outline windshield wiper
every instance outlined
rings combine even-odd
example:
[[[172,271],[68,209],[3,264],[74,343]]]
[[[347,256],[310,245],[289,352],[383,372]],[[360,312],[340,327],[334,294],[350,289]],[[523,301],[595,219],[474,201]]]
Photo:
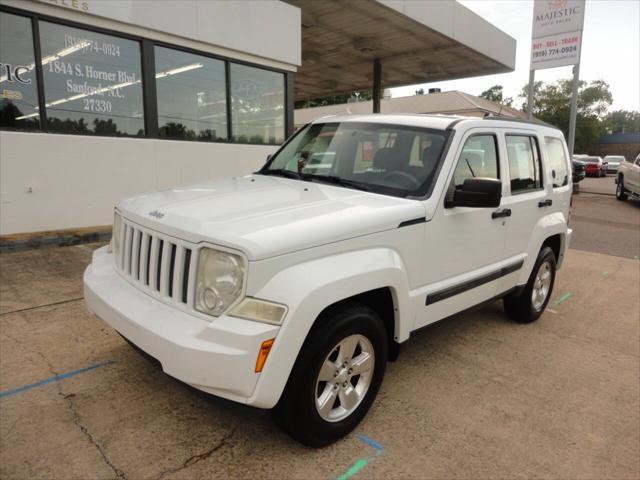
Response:
[[[268,175],[281,176],[286,178],[299,179],[303,178],[301,174],[290,170],[282,169],[265,169],[260,171],[256,172],[257,174]]]
[[[371,188],[367,185],[360,182],[355,181],[342,178],[338,176],[327,175],[323,175],[305,174],[304,178],[313,181],[319,181],[355,189],[366,191],[371,191]]]

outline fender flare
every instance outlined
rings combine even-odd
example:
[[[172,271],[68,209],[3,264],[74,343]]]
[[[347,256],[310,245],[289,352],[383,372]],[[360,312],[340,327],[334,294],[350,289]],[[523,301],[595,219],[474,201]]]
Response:
[[[537,255],[546,239],[555,235],[560,235],[561,241],[559,250],[560,254],[557,260],[557,268],[560,268],[563,262],[566,246],[567,224],[567,219],[562,212],[554,212],[545,216],[539,220],[533,229],[533,233],[529,240],[526,252],[535,252],[535,255],[526,257],[524,263],[517,285],[522,285],[526,284],[531,274],[531,272],[537,259]]]
[[[409,285],[403,260],[397,252],[388,248],[374,248],[365,250],[344,253],[318,259],[292,266],[276,274],[256,293],[256,297],[285,304],[289,309],[274,343],[252,396],[248,400],[249,404],[263,408],[272,408],[278,401],[283,392],[296,359],[308,334],[319,315],[330,305],[358,294],[379,288],[391,288],[395,310],[394,335],[396,339],[406,338],[413,323],[409,293]]]

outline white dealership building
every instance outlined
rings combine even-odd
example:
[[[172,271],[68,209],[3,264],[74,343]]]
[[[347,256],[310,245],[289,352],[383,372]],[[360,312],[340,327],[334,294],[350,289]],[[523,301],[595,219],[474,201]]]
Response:
[[[120,198],[208,179],[246,174],[256,170],[293,129],[294,101],[374,88],[373,111],[380,111],[381,88],[511,71],[515,64],[515,40],[453,0],[426,2],[403,0],[292,0],[287,2],[266,0],[222,1],[189,0],[152,2],[129,0],[0,0],[0,244],[31,237],[38,231],[40,238],[75,238],[111,225],[113,204]]]

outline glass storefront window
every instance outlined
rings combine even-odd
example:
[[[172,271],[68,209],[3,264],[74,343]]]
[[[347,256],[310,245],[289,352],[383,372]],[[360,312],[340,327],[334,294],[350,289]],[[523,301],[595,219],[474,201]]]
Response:
[[[113,136],[144,135],[144,120],[140,44],[135,41],[47,22],[39,22],[48,131],[62,133],[91,134]]]
[[[2,12],[0,12],[0,127],[23,129],[38,129],[40,125],[40,119],[38,103],[37,83],[31,22],[29,18]]]
[[[232,130],[235,141],[242,143],[254,143],[277,144],[284,142],[285,128],[285,111],[284,78],[283,74],[232,63],[230,69],[232,108]]]
[[[192,140],[227,141],[227,113],[225,71],[225,65],[222,61],[180,51],[161,47],[155,47],[156,83],[159,133],[161,137]]]

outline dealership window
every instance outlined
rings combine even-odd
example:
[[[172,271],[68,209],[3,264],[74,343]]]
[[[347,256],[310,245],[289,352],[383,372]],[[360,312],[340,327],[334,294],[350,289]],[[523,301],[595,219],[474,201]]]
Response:
[[[537,139],[530,136],[507,135],[506,140],[510,177],[511,193],[521,193],[542,188],[541,172],[539,159]]]
[[[143,94],[141,81],[141,65],[140,44],[135,41],[47,22],[39,22],[47,126],[50,132],[105,135],[109,136],[144,135]]]
[[[285,111],[284,78],[283,74],[242,65],[231,63],[230,68],[232,111],[232,123],[233,141],[241,142],[274,144],[283,142],[285,133]]]
[[[567,185],[569,181],[568,164],[563,143],[559,138],[545,137],[546,149],[552,173],[553,187],[555,188]]]
[[[162,137],[193,140],[227,141],[227,114],[225,65],[223,61],[162,47],[155,47],[156,83],[159,133]]]
[[[28,18],[3,12],[0,12],[0,127],[23,129],[38,129],[40,125],[36,71],[35,67],[31,20]]]

